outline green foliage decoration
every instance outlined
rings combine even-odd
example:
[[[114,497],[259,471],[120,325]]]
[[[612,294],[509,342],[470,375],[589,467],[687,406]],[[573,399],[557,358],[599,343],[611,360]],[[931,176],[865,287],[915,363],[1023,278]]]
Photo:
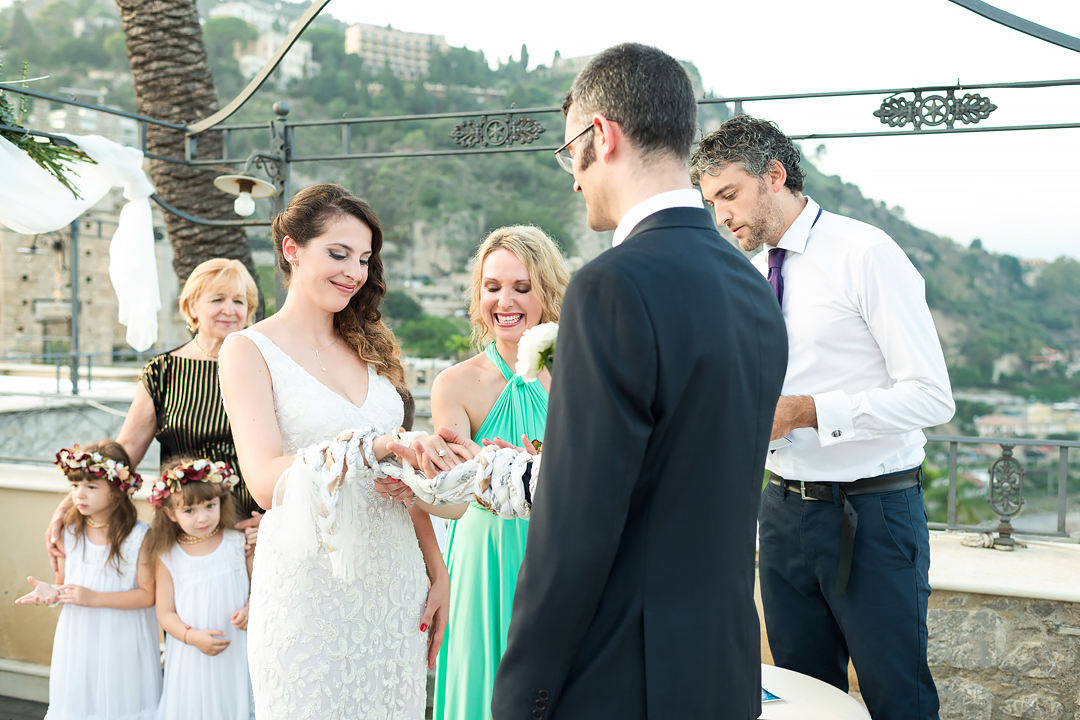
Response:
[[[30,135],[20,123],[25,113],[25,102],[21,98],[16,101],[17,111],[8,98],[9,94],[0,89],[0,124],[14,129],[0,130],[0,136],[21,149],[35,162],[59,181],[77,198],[81,199],[79,192],[68,176],[69,173],[79,174],[71,168],[71,163],[78,161],[93,164],[97,163],[77,147],[63,146],[47,142],[38,142],[35,137]],[[28,64],[24,62],[21,79],[26,81],[28,70]]]

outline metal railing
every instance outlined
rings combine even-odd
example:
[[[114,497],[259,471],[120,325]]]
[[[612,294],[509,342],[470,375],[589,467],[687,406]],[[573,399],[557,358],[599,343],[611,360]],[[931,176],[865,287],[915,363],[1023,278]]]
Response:
[[[999,445],[1002,454],[990,465],[987,486],[987,501],[998,519],[996,544],[1010,545],[1012,532],[1011,519],[1019,514],[1024,505],[1024,467],[1012,452],[1015,447],[1049,447],[1058,449],[1056,469],[1056,531],[1023,530],[1025,535],[1068,536],[1067,524],[1069,493],[1069,450],[1080,447],[1080,441],[1033,438],[942,436],[927,435],[927,443],[946,443],[948,447],[948,486],[946,522],[930,522],[930,528],[987,532],[986,525],[961,524],[958,520],[959,450],[961,445]]]
[[[130,363],[134,367],[141,367],[150,359],[160,353],[160,349],[152,349],[144,351],[127,350],[107,352],[56,352],[34,353],[12,353],[0,356],[0,363],[24,363],[46,365],[52,365],[54,370],[56,394],[62,393],[62,382],[65,378],[69,380],[74,394],[79,395],[79,377],[85,377],[87,390],[92,388],[93,374],[96,359],[98,368]],[[61,371],[66,368],[66,374]]]

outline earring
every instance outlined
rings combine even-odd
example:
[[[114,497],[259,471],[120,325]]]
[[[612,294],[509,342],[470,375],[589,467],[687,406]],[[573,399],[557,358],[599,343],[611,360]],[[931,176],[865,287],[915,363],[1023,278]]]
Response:
[[[185,322],[185,326],[189,332],[193,335],[197,333],[198,329],[198,319],[194,320],[190,320]]]

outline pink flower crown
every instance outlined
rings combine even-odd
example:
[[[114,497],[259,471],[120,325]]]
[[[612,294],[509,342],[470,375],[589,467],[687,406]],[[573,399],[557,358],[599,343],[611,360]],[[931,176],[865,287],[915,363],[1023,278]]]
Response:
[[[142,477],[122,462],[104,456],[99,452],[87,453],[76,444],[70,449],[65,448],[56,453],[56,465],[67,477],[76,472],[83,472],[93,477],[106,480],[130,496],[142,486]]]
[[[155,484],[148,500],[150,504],[156,508],[161,508],[164,502],[171,494],[180,492],[183,485],[194,482],[205,482],[221,484],[230,489],[238,485],[239,479],[233,472],[228,464],[222,461],[213,462],[203,459],[197,459],[179,465],[165,472]]]

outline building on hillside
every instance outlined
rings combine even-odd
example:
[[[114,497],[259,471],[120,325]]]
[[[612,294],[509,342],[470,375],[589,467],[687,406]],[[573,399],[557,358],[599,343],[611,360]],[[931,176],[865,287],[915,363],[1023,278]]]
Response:
[[[595,55],[594,54],[575,57],[566,57],[558,56],[554,58],[551,64],[549,72],[552,74],[571,74],[575,75],[580,72]]]
[[[29,100],[32,105],[28,117],[27,126],[46,130],[50,132],[61,132],[79,135],[100,135],[121,144],[135,147],[139,146],[139,134],[137,121],[129,118],[66,104],[52,110],[52,104],[42,100]],[[67,97],[98,105],[104,105],[107,92],[105,88],[62,88],[62,93]],[[109,77],[98,76],[89,78],[109,82]]]
[[[463,317],[467,315],[469,299],[469,288],[471,284],[471,275],[467,273],[453,273],[429,282],[414,278],[405,281],[402,289],[411,297],[418,302],[425,314],[443,317]]]
[[[34,235],[23,235],[0,226],[0,356],[37,355],[53,352],[67,353],[72,347],[72,251],[77,246],[79,295],[78,324],[80,353],[95,353],[94,364],[108,363],[113,352],[125,353],[131,350],[125,341],[126,328],[119,323],[117,298],[109,277],[109,246],[116,227],[121,197],[115,192],[79,219],[77,244],[73,243],[70,228]],[[172,251],[162,232],[155,232],[155,250],[162,306],[158,316],[158,347],[174,347],[189,339],[177,309],[179,285],[172,267]]]
[[[234,54],[237,60],[242,76],[249,79],[255,76],[266,64],[285,40],[288,35],[278,32],[261,33],[255,41],[244,46],[237,47]],[[271,77],[280,87],[289,81],[303,79],[317,73],[318,66],[314,59],[313,44],[300,38],[292,46],[280,62]]]
[[[229,17],[240,19],[252,26],[260,35],[272,32],[276,30],[280,31],[285,29],[279,19],[279,15],[275,12],[273,7],[268,3],[249,0],[245,2],[228,2],[218,5],[210,10],[208,14],[210,18]]]
[[[974,418],[978,437],[1035,437],[1040,438],[1064,436],[1080,433],[1080,403],[1031,403],[1023,408],[1018,414],[993,414]]]
[[[401,31],[392,28],[365,24],[354,24],[347,28],[345,36],[345,53],[360,55],[366,66],[376,71],[385,65],[395,77],[405,80],[419,80],[428,74],[431,60],[450,48],[444,36]]]
[[[974,418],[974,422],[978,437],[1015,437],[1023,434],[1024,419],[1016,416],[1000,414],[993,414]]]
[[[281,19],[281,13],[268,3],[252,2],[227,2],[213,8],[209,13],[210,18],[237,18],[251,25],[258,34],[257,39],[246,45],[234,47],[234,54],[239,66],[240,73],[246,78],[254,77],[266,64],[285,40],[289,29],[289,24]],[[313,43],[299,38],[278,65],[272,77],[280,87],[289,81],[310,77],[318,70],[313,55]]]

